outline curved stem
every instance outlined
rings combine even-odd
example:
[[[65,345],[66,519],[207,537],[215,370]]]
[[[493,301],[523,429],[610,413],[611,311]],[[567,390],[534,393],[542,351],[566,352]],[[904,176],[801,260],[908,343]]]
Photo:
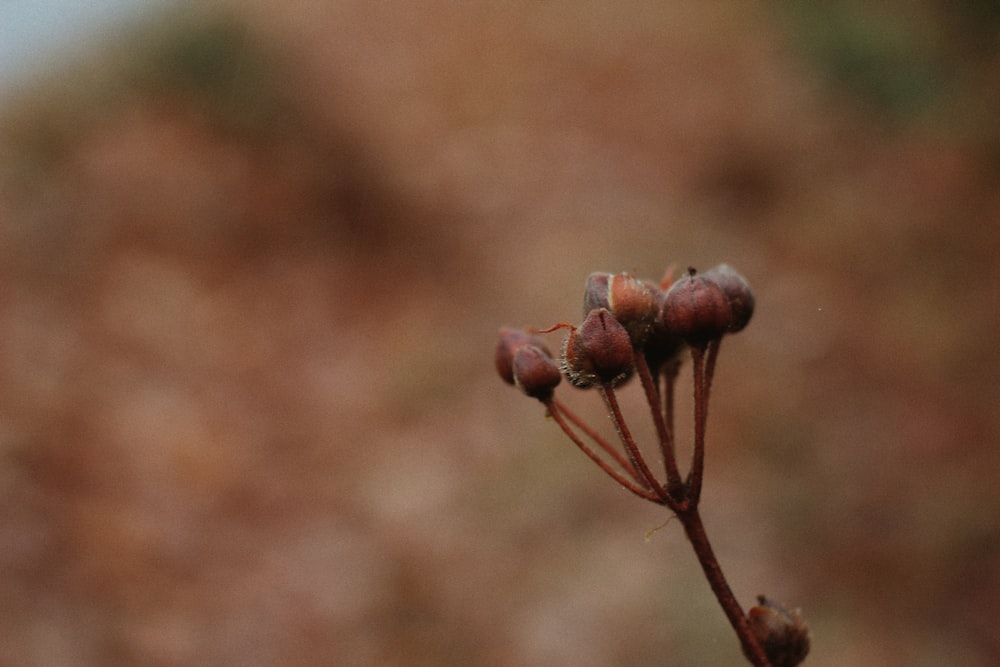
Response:
[[[756,637],[752,632],[747,618],[726,580],[712,549],[696,505],[677,514],[691,543],[712,590],[740,641],[745,655],[755,667],[770,667],[771,664]]]
[[[611,457],[632,477],[641,485],[645,486],[645,482],[626,458],[603,437],[571,411],[565,404],[553,398],[550,408],[551,415],[553,406]]]
[[[664,415],[660,408],[660,398],[656,383],[643,354],[637,354],[635,364],[643,388],[648,402],[659,439],[667,478],[667,489],[679,489],[682,483],[672,444],[672,434],[666,423]]]
[[[626,424],[615,394],[614,388],[609,385],[599,387],[601,395],[604,399],[620,437],[625,447],[630,462],[661,500],[665,502],[670,501],[670,496],[652,473],[641,454]]]
[[[660,496],[653,491],[641,487],[615,470],[595,452],[582,441],[572,429],[554,401],[550,400],[545,403],[550,414],[564,432],[578,447],[584,453],[606,473],[631,492],[643,498],[657,503],[661,502]]]
[[[715,365],[722,338],[710,341],[703,347],[693,346],[691,349],[693,362],[695,414],[695,439],[692,465],[688,478],[688,496],[695,507],[699,500],[702,486],[705,451],[705,435],[707,424],[707,415],[709,399]]]

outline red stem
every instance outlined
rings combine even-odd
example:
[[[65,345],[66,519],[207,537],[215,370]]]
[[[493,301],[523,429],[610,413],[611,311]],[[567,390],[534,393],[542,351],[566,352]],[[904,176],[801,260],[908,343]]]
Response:
[[[640,474],[640,478],[645,480],[662,501],[668,502],[670,498],[666,491],[660,484],[649,468],[641,454],[626,424],[615,394],[614,388],[609,385],[604,385],[599,388],[609,410],[617,430],[626,450],[629,460],[633,466]]]
[[[552,403],[564,416],[600,447],[605,452],[610,456],[632,477],[641,485],[645,485],[645,481],[640,477],[634,468],[624,456],[604,438],[587,424],[566,407],[563,403],[553,398]]]
[[[667,477],[667,488],[671,490],[680,488],[682,483],[672,444],[672,434],[660,409],[660,398],[656,384],[645,358],[642,354],[637,354],[635,364],[649,405],[660,442],[660,446]]]
[[[631,492],[645,499],[659,503],[660,499],[659,495],[647,489],[642,488],[632,481],[626,478],[613,468],[579,438],[561,414],[557,405],[552,399],[544,403],[550,414],[564,432],[578,447],[584,453],[606,473]]]
[[[695,429],[692,464],[687,477],[688,496],[693,506],[697,506],[700,496],[704,464],[704,439],[707,414],[707,406],[705,400],[705,387],[703,374],[704,368],[704,357],[705,347],[692,346],[691,350],[693,362]]]
[[[771,667],[771,664],[756,637],[751,630],[748,620],[725,578],[707,537],[697,506],[693,505],[688,509],[677,514],[691,543],[712,590],[740,641],[745,655],[755,667]]]

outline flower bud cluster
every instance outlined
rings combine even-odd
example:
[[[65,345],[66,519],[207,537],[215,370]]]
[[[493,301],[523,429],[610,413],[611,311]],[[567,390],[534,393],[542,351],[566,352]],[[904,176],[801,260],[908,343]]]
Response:
[[[626,273],[593,273],[587,278],[583,301],[583,321],[577,326],[561,323],[545,331],[501,328],[495,354],[496,370],[504,381],[543,403],[549,416],[579,449],[620,485],[642,499],[667,507],[681,521],[710,582],[740,639],[745,655],[756,666],[797,667],[809,652],[810,634],[797,609],[791,611],[764,597],[745,615],[728,587],[709,544],[698,513],[704,472],[706,421],[714,371],[722,337],[743,330],[752,317],[756,301],[746,280],[727,265],[720,265],[700,274],[693,268],[674,281],[672,268],[660,284],[637,279]],[[628,426],[616,388],[636,375],[652,416],[665,478],[658,476],[648,463],[648,445],[641,447]],[[694,388],[692,457],[685,475],[678,463],[674,422],[674,396],[683,351],[689,353]],[[617,446],[555,397],[555,390],[564,376],[575,388],[596,388],[615,427]],[[558,363],[538,334],[567,329]]]
[[[583,303],[584,319],[580,326],[571,327],[562,345],[560,371],[575,387],[617,386],[632,376],[636,354],[642,354],[654,370],[676,356],[685,345],[699,346],[744,328],[752,316],[755,301],[746,280],[727,265],[721,265],[701,274],[692,269],[680,279],[670,282],[667,290],[651,282],[637,279],[629,274],[592,273],[586,280]],[[554,362],[548,350],[538,337],[525,331],[503,328],[496,354],[496,368],[506,382],[516,385],[529,395],[544,400],[549,397],[557,384]]]

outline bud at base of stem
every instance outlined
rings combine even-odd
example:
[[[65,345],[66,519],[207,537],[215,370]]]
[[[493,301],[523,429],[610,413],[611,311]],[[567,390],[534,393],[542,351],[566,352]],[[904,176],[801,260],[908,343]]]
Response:
[[[773,667],[795,667],[804,661],[810,649],[810,638],[808,628],[802,619],[799,610],[788,610],[779,603],[764,596],[758,596],[758,604],[749,610],[748,617],[750,628],[764,650]]]

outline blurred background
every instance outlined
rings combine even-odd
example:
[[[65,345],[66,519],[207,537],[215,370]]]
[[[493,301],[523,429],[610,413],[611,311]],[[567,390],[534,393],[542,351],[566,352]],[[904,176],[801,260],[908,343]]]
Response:
[[[17,42],[0,87],[0,665],[703,666],[740,664],[739,648],[678,526],[659,508],[624,493],[566,441],[539,405],[501,383],[491,365],[497,327],[578,320],[584,278],[590,271],[629,271],[658,280],[667,266],[733,264],[754,285],[758,312],[747,330],[722,345],[711,410],[703,513],[723,568],[745,607],[761,592],[802,609],[814,636],[810,665],[995,665],[1000,663],[1000,442],[1000,275],[1000,9],[992,2],[694,3],[506,0],[498,3],[227,0],[180,2],[109,3],[110,15],[92,19],[56,10],[42,41]],[[0,6],[0,42],[31,35],[13,1]],[[606,421],[597,396],[563,387],[563,396],[597,425]],[[690,375],[681,375],[681,410],[690,410]]]

